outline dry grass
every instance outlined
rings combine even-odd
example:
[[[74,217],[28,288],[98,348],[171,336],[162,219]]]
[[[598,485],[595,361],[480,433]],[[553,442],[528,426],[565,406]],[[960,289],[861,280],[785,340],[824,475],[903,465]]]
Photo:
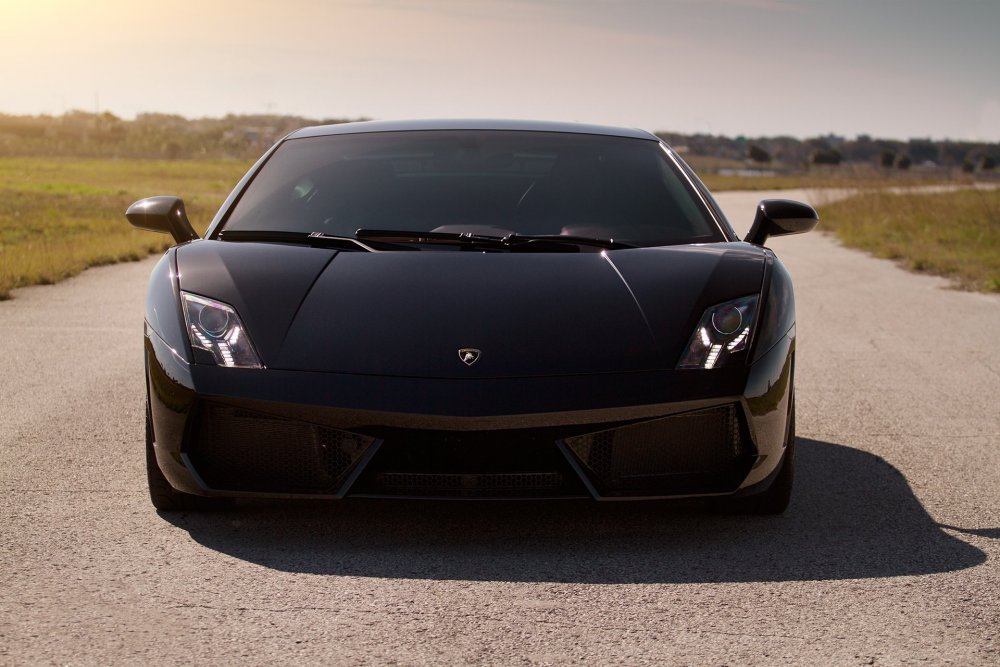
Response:
[[[848,187],[849,181],[853,187],[854,182],[843,179],[832,179],[826,176],[808,173],[797,173],[747,176],[743,175],[725,175],[712,173],[698,174],[702,180],[712,192],[729,191],[745,191],[824,188],[831,187]]]
[[[946,193],[893,193],[882,191],[868,192],[822,207],[819,211],[824,229],[833,230],[846,245],[866,250],[879,257],[897,260],[911,270],[950,277],[959,288],[990,292],[1000,292],[1000,190],[964,189]]]
[[[201,161],[90,160],[30,158],[2,158],[0,162],[0,299],[9,298],[11,289],[32,284],[50,284],[74,275],[91,266],[134,260],[165,249],[169,244],[169,237],[133,229],[124,218],[123,212],[131,202],[143,197],[158,194],[176,194],[183,197],[195,227],[202,232],[231,188],[249,167],[249,163],[227,160]]]
[[[798,189],[842,189],[861,190],[877,188],[918,186],[937,184],[972,183],[972,176],[946,170],[936,171],[905,171],[880,169],[871,165],[860,165],[850,164],[834,167],[813,167],[808,170],[779,171],[772,174],[756,175],[722,174],[711,172],[699,172],[700,177],[711,191],[739,190],[744,191]]]

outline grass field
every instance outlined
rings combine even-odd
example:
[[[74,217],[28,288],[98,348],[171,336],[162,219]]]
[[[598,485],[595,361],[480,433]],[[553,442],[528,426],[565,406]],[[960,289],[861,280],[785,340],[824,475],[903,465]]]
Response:
[[[27,285],[53,283],[76,274],[90,266],[139,259],[151,253],[160,252],[170,244],[168,236],[134,230],[122,215],[130,203],[147,195],[176,194],[183,197],[193,224],[202,233],[230,190],[250,165],[239,161],[169,161],[2,158],[0,162],[0,299],[9,298],[11,289]]]
[[[839,188],[856,187],[860,181],[853,176],[840,176],[832,178],[828,175],[816,173],[761,175],[748,176],[736,175],[724,175],[709,173],[700,173],[700,178],[711,191],[716,192],[731,190],[747,191],[793,189],[812,189],[834,187]],[[874,184],[878,181],[868,181]]]
[[[1000,292],[1000,190],[965,189],[953,192],[932,194],[912,193],[868,192],[819,208],[823,229],[833,231],[846,245],[866,250],[877,256],[897,260],[908,269],[950,277],[959,288],[988,292]]]
[[[794,189],[810,189],[829,188],[859,190],[892,187],[908,187],[946,183],[954,183],[963,178],[972,183],[972,177],[919,171],[889,171],[868,165],[847,165],[840,167],[815,167],[807,171],[758,175],[721,174],[699,171],[700,176],[711,191],[739,190],[744,191]]]

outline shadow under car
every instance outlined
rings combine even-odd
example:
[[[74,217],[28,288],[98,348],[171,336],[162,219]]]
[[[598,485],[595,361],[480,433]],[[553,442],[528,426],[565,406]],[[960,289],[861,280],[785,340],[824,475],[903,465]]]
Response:
[[[227,511],[201,514],[162,514],[162,518],[182,528],[205,547],[276,570],[314,574],[454,580],[590,583],[682,583],[817,580],[916,575],[958,570],[984,563],[985,553],[943,531],[917,500],[902,473],[879,457],[844,445],[801,438],[797,439],[796,488],[790,508],[781,516],[748,516],[713,513],[697,502],[596,503],[592,501],[418,501],[383,500],[303,501],[246,501]]]

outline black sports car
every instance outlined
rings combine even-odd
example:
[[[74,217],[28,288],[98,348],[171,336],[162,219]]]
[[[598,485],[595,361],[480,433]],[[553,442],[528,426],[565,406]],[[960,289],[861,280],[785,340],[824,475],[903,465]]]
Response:
[[[749,512],[780,513],[789,501],[793,472],[795,316],[791,280],[780,262],[763,244],[769,235],[806,232],[818,222],[813,208],[779,199],[760,202],[751,232],[740,242],[701,181],[671,148],[647,132],[586,125],[511,121],[356,122],[298,130],[276,143],[241,180],[200,239],[177,197],[153,197],[134,203],[125,214],[136,227],[170,233],[175,241],[151,274],[145,316],[148,479],[153,505],[162,510],[199,508],[237,496],[644,499],[705,496]]]

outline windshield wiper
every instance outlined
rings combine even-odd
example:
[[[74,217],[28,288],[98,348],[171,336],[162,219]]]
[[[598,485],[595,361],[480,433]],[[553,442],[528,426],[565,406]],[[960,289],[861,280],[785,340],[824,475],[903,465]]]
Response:
[[[337,236],[314,232],[238,230],[222,230],[217,237],[223,241],[285,243],[351,251],[380,252],[384,245],[393,250],[415,250],[414,245],[455,245],[472,250],[485,248],[512,252],[535,251],[571,251],[582,246],[610,249],[634,248],[639,246],[613,240],[569,235],[529,235],[513,233],[503,236],[480,235],[471,233],[427,232],[396,230],[359,229],[354,237]]]
[[[474,234],[470,233],[429,232],[402,230],[359,229],[355,235],[355,239],[373,241],[393,243],[426,244],[442,244],[446,245],[465,244],[481,244],[492,245],[501,244],[504,237]]]
[[[589,246],[610,249],[634,248],[639,246],[613,240],[569,235],[529,235],[513,233],[503,236],[494,236],[469,233],[427,232],[395,230],[358,229],[355,239],[393,243],[428,244],[439,244],[498,248],[511,251],[520,250],[540,250],[557,246]]]
[[[503,242],[508,245],[513,245],[525,243],[542,242],[590,246],[613,249],[636,248],[640,246],[608,239],[570,235],[530,235],[514,233],[502,238]]]
[[[228,241],[286,243],[324,248],[333,248],[342,250],[376,252],[380,251],[355,238],[328,235],[318,232],[262,231],[241,230],[224,230],[218,235],[219,240]]]

